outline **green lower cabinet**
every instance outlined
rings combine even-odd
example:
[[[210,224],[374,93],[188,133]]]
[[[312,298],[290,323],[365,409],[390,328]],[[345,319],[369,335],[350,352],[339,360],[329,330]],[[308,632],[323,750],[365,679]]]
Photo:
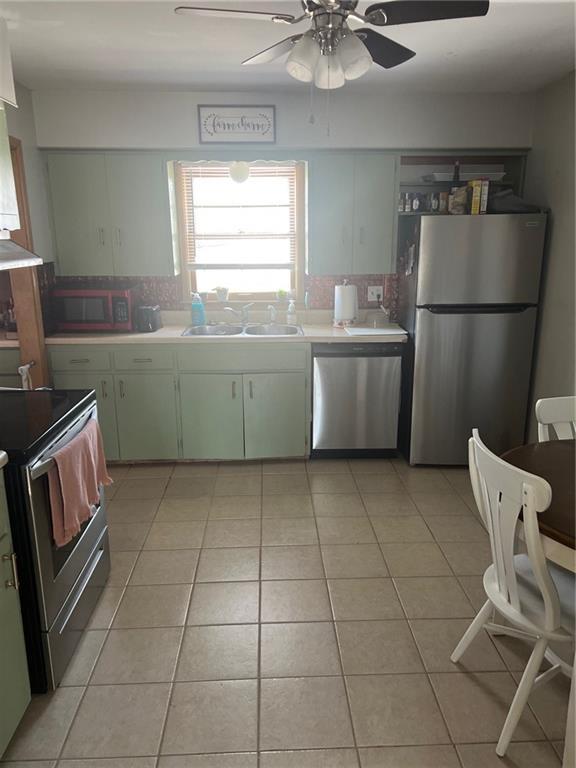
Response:
[[[243,374],[245,453],[245,458],[299,457],[306,455],[306,373],[285,373]]]
[[[178,459],[178,419],[177,415],[175,379],[174,374],[155,374],[154,373],[116,374],[114,378],[120,455],[121,460],[170,459]]]
[[[105,454],[108,459],[115,460],[120,458],[117,427],[116,409],[114,391],[114,380],[112,375],[92,373],[72,373],[62,372],[53,374],[54,387],[58,389],[94,389],[97,395],[98,418],[103,438]]]
[[[0,468],[0,693],[0,758],[4,752],[30,701],[30,689],[25,645],[22,624],[19,595],[15,583],[12,556],[12,542],[3,482]]]
[[[180,374],[180,406],[181,410],[183,458],[201,460],[220,459],[225,460],[240,459],[244,458],[244,433],[242,387],[242,375],[224,374]]]

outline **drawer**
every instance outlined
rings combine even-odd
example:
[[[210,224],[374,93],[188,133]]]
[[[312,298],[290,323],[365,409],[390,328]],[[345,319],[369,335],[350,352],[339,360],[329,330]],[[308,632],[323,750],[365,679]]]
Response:
[[[50,353],[51,366],[53,371],[71,371],[94,370],[107,370],[111,369],[110,353],[106,350],[87,347],[79,347],[67,346],[60,348],[50,348]]]
[[[149,347],[135,347],[137,348],[115,350],[113,353],[114,366],[116,370],[124,370],[128,371],[143,370],[172,370],[174,365],[173,354],[170,349],[152,349]]]
[[[288,343],[274,345],[266,343],[261,343],[250,345],[243,342],[226,344],[219,343],[214,345],[200,344],[185,348],[180,347],[177,351],[178,368],[182,371],[227,372],[243,372],[295,370],[306,370],[310,348],[308,344]]]
[[[17,375],[17,370],[20,365],[20,353],[19,349],[0,349],[0,374],[13,374]]]

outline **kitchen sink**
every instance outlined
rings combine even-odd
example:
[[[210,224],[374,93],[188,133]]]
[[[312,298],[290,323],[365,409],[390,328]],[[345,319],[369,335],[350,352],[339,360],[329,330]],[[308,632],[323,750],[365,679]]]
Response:
[[[302,330],[299,326],[291,325],[263,324],[245,327],[245,332],[247,335],[262,336],[275,336],[298,335],[302,335]]]
[[[182,336],[229,336],[241,334],[243,330],[243,327],[239,325],[216,324],[214,325],[209,325],[193,326],[186,329],[182,334]]]

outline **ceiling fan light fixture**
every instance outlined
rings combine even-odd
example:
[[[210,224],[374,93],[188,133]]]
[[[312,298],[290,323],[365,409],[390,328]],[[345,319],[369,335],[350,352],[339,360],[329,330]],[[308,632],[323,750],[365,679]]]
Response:
[[[336,51],[335,53],[321,55],[316,66],[314,81],[316,86],[320,89],[331,90],[342,87],[345,83],[345,76],[340,57]]]
[[[350,31],[342,39],[338,47],[338,51],[346,80],[354,80],[364,75],[371,67],[373,63],[372,57],[363,42],[359,39],[357,35]]]
[[[307,33],[295,44],[286,62],[286,69],[289,75],[302,82],[311,82],[314,78],[314,74],[320,55],[320,48],[312,34]]]

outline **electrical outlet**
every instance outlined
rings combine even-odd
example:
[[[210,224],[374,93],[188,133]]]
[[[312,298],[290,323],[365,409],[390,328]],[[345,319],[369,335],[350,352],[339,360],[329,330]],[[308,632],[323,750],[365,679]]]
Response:
[[[383,286],[368,286],[367,293],[367,298],[368,302],[376,302],[381,303],[383,299]]]

